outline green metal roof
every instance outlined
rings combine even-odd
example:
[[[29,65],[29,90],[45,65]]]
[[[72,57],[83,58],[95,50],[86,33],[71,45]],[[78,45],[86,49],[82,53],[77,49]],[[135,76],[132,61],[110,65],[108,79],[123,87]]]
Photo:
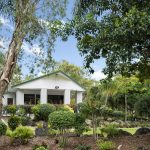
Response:
[[[36,78],[23,82],[19,84],[17,84],[11,87],[13,88],[24,84],[27,83],[40,79],[46,77],[59,73],[61,73],[67,77],[75,83],[85,90],[85,88],[83,87],[76,81],[72,78],[62,71],[57,71],[50,73]]]

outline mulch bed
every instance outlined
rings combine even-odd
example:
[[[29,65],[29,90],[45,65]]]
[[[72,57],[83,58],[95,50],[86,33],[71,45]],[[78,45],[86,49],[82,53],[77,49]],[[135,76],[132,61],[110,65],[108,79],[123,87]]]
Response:
[[[43,142],[48,145],[51,149],[52,150],[61,150],[60,148],[58,149],[58,144],[55,144],[55,139],[57,138],[47,137],[36,137],[32,139],[30,139],[28,144],[24,145],[11,145],[11,140],[9,137],[3,136],[1,137],[0,138],[0,150],[32,150],[35,144],[42,144]],[[113,138],[109,139],[114,142],[116,145],[117,146],[122,145],[121,149],[119,150],[135,150],[139,147],[143,146],[149,150],[150,150],[150,134],[146,134],[148,135],[132,136],[126,136]],[[85,137],[69,137],[68,142],[68,143],[64,149],[65,150],[73,150],[76,146],[76,145],[80,144],[84,144],[89,145],[92,147],[92,150],[98,150],[97,146],[96,146],[95,142],[92,137],[88,136],[83,136]]]

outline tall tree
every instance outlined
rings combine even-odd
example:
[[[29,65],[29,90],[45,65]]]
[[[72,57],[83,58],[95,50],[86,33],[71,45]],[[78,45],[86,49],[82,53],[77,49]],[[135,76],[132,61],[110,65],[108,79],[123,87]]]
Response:
[[[102,96],[106,99],[105,100],[104,106],[107,106],[108,98],[109,98],[113,96],[117,93],[119,86],[120,85],[117,85],[115,81],[111,80],[103,80],[101,83],[100,89],[101,87],[101,92]]]
[[[149,78],[150,66],[150,29],[150,1],[148,0],[140,1],[142,0],[112,0],[77,0],[74,13],[74,18],[70,24],[66,24],[65,34],[63,34],[64,39],[67,37],[66,34],[74,34],[78,41],[78,47],[81,53],[81,54],[85,56],[86,67],[90,68],[91,71],[93,71],[90,64],[96,59],[103,57],[106,59],[106,63],[107,67],[104,69],[104,73],[108,74],[110,77],[117,73],[120,73],[124,75],[128,75],[132,73],[138,72],[142,73],[142,76]]]
[[[115,78],[117,85],[118,83],[119,87],[118,93],[122,93],[124,95],[124,99],[125,115],[125,121],[127,121],[128,107],[128,96],[130,92],[134,91],[135,94],[135,91],[139,91],[140,88],[142,92],[143,89],[141,87],[141,82],[140,84],[139,79],[133,76],[129,78],[125,77],[118,76],[117,78],[116,76],[116,80]]]
[[[54,0],[56,1],[50,0],[4,0],[0,1],[0,11],[2,15],[7,17],[12,23],[14,25],[14,29],[13,31],[11,40],[8,48],[7,55],[3,69],[0,76],[0,113],[2,109],[2,97],[12,77],[19,52],[20,52],[23,42],[28,42],[29,44],[33,44],[34,42],[38,43],[39,41],[39,46],[41,46],[43,50],[44,51],[39,54],[45,56],[45,50],[47,53],[46,52],[46,56],[51,57],[51,50],[55,37],[53,33],[54,28],[58,25],[55,21],[60,18],[64,16],[64,9],[66,6],[66,0]],[[48,49],[47,52],[44,48]],[[56,23],[55,25],[53,24]]]

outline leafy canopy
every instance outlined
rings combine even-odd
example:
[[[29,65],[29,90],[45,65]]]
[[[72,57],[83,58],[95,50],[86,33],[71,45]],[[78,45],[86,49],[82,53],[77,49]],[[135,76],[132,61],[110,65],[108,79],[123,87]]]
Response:
[[[90,71],[93,72],[91,65],[95,59],[105,58],[107,67],[104,69],[104,73],[108,74],[111,78],[114,74],[119,73],[125,75],[129,75],[133,73],[138,73],[140,77],[149,78],[150,66],[150,29],[149,31],[150,23],[150,1],[133,0],[127,1],[129,0],[113,0],[115,1],[107,0],[77,0],[74,13],[74,18],[70,24],[66,24],[65,34],[63,34],[63,38],[66,39],[68,34],[73,34],[77,38],[79,51],[84,55],[87,68],[90,68]]]

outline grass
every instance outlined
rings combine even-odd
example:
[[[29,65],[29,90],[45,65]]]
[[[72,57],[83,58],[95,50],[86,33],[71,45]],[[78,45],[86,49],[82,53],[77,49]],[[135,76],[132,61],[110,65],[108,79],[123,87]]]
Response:
[[[130,133],[133,135],[136,131],[138,128],[119,128]]]
[[[130,133],[133,135],[136,131],[138,128],[118,128],[121,129]],[[90,130],[86,132],[82,133],[85,135],[92,135],[93,133],[92,128],[90,128]],[[101,134],[101,131],[99,127],[97,130],[98,135],[99,134]]]

